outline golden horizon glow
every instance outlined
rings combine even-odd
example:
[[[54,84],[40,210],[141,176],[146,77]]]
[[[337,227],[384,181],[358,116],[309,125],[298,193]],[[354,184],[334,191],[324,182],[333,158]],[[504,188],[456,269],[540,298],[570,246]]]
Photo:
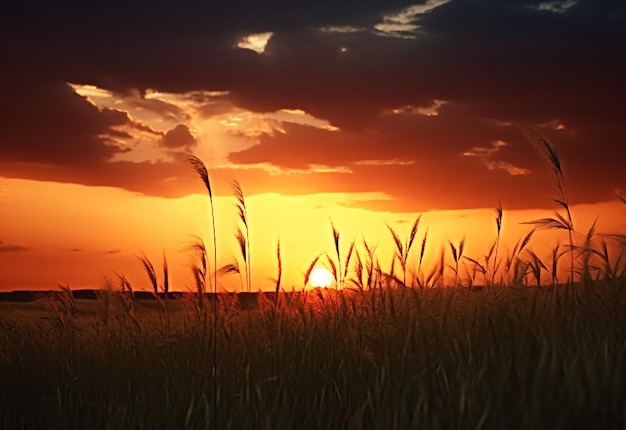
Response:
[[[115,279],[115,273],[126,274],[136,290],[150,290],[149,282],[136,257],[144,252],[158,266],[165,251],[170,266],[172,291],[193,291],[189,247],[195,235],[201,236],[211,248],[212,238],[208,222],[208,198],[201,193],[175,199],[141,196],[115,188],[0,178],[0,187],[3,191],[0,202],[5,229],[2,238],[4,245],[24,248],[23,252],[4,252],[0,260],[1,290],[24,289],[47,290],[66,283],[73,288],[102,288],[106,278]],[[406,237],[417,214],[373,211],[351,206],[349,194],[318,194],[291,196],[269,193],[246,197],[249,220],[253,291],[274,289],[277,263],[274,249],[280,238],[285,290],[303,289],[303,273],[315,256],[325,252],[333,255],[334,249],[330,219],[340,232],[340,248],[344,256],[351,242],[355,240],[357,252],[364,256],[363,239],[371,246],[377,245],[376,257],[386,272],[391,266],[395,247],[385,224],[392,226],[402,238]],[[448,240],[455,244],[466,237],[466,255],[477,258],[485,254],[496,235],[492,208],[466,210],[427,212],[423,214],[414,249],[409,256],[410,268],[416,264],[417,250],[427,228],[428,238],[423,264],[425,272],[437,264],[442,249],[449,250]],[[229,196],[215,196],[215,205],[218,234],[218,267],[237,258],[236,217],[233,198]],[[574,205],[572,209],[579,231],[585,232],[599,215],[597,233],[622,231],[623,210],[616,201],[592,205]],[[505,208],[501,246],[502,255],[532,228],[521,222],[549,215],[547,210],[509,210]],[[561,232],[537,231],[529,246],[540,256],[548,255],[558,240],[565,244],[567,238]],[[218,291],[243,291],[237,276],[219,278]],[[65,205],[57,199],[62,194],[65,201],[82,203]],[[365,194],[361,199],[377,199],[382,196]],[[574,238],[580,242],[585,238],[578,235]]]

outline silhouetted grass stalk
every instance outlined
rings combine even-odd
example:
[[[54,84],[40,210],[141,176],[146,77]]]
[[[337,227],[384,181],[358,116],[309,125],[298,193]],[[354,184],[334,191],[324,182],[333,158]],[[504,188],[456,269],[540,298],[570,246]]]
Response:
[[[216,228],[213,195],[211,184],[207,168],[203,161],[194,155],[187,154],[186,159],[200,178],[205,187],[209,197],[213,245],[213,311],[214,315],[213,324],[213,369],[214,391],[214,405],[215,413],[217,413],[217,338],[218,316],[217,276],[217,259]]]
[[[536,219],[525,223],[534,225],[541,229],[562,229],[568,231],[570,260],[570,283],[574,283],[574,252],[575,246],[573,234],[575,230],[571,213],[564,175],[558,154],[550,142],[533,128],[525,130],[528,139],[544,157],[547,161],[553,172],[556,180],[555,185],[558,192],[558,196],[551,199],[564,209],[566,216],[564,217],[556,211],[554,211],[554,217]]]

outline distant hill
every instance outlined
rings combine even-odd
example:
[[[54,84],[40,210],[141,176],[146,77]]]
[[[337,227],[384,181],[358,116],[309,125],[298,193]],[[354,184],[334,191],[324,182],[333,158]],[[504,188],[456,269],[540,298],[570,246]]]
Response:
[[[31,302],[50,295],[61,294],[60,290],[37,291],[31,290],[17,290],[8,292],[0,292],[0,302]],[[78,300],[97,300],[101,290],[87,289],[72,290],[73,297]],[[237,295],[238,299],[241,303],[254,303],[258,301],[259,293],[252,293],[242,292],[240,293],[217,293],[218,297],[225,295]],[[136,300],[157,300],[152,292],[144,291],[137,291],[133,293]],[[193,294],[195,293],[175,292],[170,292],[167,296],[168,300],[177,300],[188,294]],[[275,293],[271,292],[262,293],[269,298],[273,298]],[[204,294],[209,298],[215,295],[213,293]],[[159,297],[164,298],[165,293],[159,293]]]

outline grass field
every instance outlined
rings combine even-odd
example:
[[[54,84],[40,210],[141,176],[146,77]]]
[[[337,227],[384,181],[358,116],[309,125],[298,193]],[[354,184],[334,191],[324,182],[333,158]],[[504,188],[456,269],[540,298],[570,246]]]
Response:
[[[46,302],[2,304],[0,316],[0,428],[147,428],[468,428],[622,428],[626,427],[626,284],[622,280],[556,288],[414,289],[397,288],[355,292],[317,291],[280,295],[278,301],[260,295],[257,307],[242,309],[234,296],[221,297],[215,338],[211,308],[198,313],[193,299],[169,301],[164,309],[155,301],[133,301],[117,292],[106,314],[104,301],[78,300],[73,309],[55,310]],[[212,360],[215,339],[217,363]]]
[[[91,300],[78,299],[68,286],[30,302],[0,302],[0,429],[554,429],[626,429],[626,259],[622,248],[608,245],[626,243],[625,234],[597,235],[594,225],[584,234],[575,230],[558,155],[541,136],[533,137],[556,175],[558,210],[551,217],[528,221],[532,228],[511,250],[499,249],[503,207],[496,208],[496,234],[490,250],[482,257],[464,256],[464,241],[448,243],[435,267],[422,268],[422,260],[428,245],[428,230],[421,234],[419,216],[406,239],[389,227],[396,250],[390,269],[382,269],[375,249],[366,242],[343,244],[340,232],[331,223],[333,251],[314,258],[304,275],[305,286],[312,269],[322,261],[333,271],[333,288],[288,292],[281,283],[282,264],[280,242],[276,249],[277,271],[276,292],[254,294],[245,199],[239,183],[234,186],[240,225],[235,234],[241,251],[239,260],[217,269],[215,246],[207,247],[201,238],[193,247],[195,291],[173,297],[170,290],[167,261],[164,257],[161,273],[144,255],[139,258],[153,288],[153,298],[140,300],[123,274],[113,280]],[[535,229],[559,229],[567,233],[568,243],[554,245],[549,256],[537,256],[530,246]],[[239,273],[243,294],[216,293],[218,275]],[[213,199],[207,170],[201,161],[193,157],[190,161]]]

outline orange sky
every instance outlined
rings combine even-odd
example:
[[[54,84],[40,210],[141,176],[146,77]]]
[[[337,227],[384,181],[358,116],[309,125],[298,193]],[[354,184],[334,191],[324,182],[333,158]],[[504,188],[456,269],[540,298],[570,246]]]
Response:
[[[186,290],[194,286],[190,272],[190,253],[186,250],[192,242],[192,235],[200,235],[211,241],[208,223],[208,197],[196,194],[181,198],[148,197],[109,187],[94,187],[38,181],[1,179],[0,186],[3,191],[0,207],[3,218],[5,252],[0,253],[1,289],[51,289],[62,283],[77,288],[102,288],[106,277],[114,277],[116,273],[125,274],[137,289],[151,289],[136,256],[145,253],[160,269],[162,252],[166,253],[172,268],[172,289]],[[330,218],[340,232],[343,252],[347,252],[350,241],[366,239],[371,244],[379,244],[378,255],[385,270],[389,270],[393,247],[385,223],[389,223],[403,235],[407,235],[417,214],[373,211],[350,206],[368,195],[315,194],[298,196],[283,196],[277,193],[254,195],[247,200],[249,219],[254,289],[272,289],[276,270],[276,242],[280,237],[284,270],[284,289],[301,288],[303,272],[313,258],[321,252],[333,252]],[[438,257],[440,248],[449,240],[456,244],[463,236],[467,238],[466,255],[479,259],[495,237],[494,209],[425,212],[417,238],[419,244],[427,227],[429,234],[425,265],[429,268]],[[232,196],[216,198],[219,262],[220,266],[240,257],[234,235],[237,217]],[[575,220],[581,231],[586,231],[597,215],[601,231],[617,231],[623,229],[623,209],[614,202],[575,207]],[[545,210],[516,210],[504,212],[503,245],[509,247],[531,228],[519,223],[551,214]],[[538,254],[546,254],[558,239],[554,233],[538,232],[531,245]],[[240,288],[238,277],[220,278],[221,288],[231,290]],[[21,249],[9,249],[12,244],[20,244]]]
[[[494,209],[501,200],[505,211],[503,246],[510,246],[530,228],[520,222],[551,215],[556,195],[552,170],[521,131],[532,127],[552,142],[561,159],[578,234],[584,234],[597,215],[601,232],[614,232],[626,229],[624,211],[614,199],[626,189],[623,167],[623,78],[626,74],[626,6],[620,2],[574,1],[521,1],[406,0],[329,2],[245,2],[236,6],[193,3],[182,9],[177,2],[157,0],[148,8],[114,1],[99,6],[62,1],[27,9],[17,3],[0,16],[0,52],[5,53],[0,85],[0,290],[53,288],[60,282],[75,288],[100,288],[114,273],[125,273],[138,288],[149,287],[136,256],[144,251],[159,267],[163,250],[169,257],[175,289],[190,288],[188,245],[193,234],[210,240],[206,195],[195,173],[172,153],[195,154],[207,164],[216,198],[220,265],[230,262],[236,252],[236,214],[230,186],[234,178],[240,182],[248,201],[254,289],[270,289],[276,268],[275,247],[279,237],[282,245],[286,288],[300,287],[302,272],[318,253],[332,251],[329,218],[340,228],[344,249],[356,237],[380,244],[379,255],[386,269],[393,253],[385,222],[407,234],[415,217],[424,213],[418,239],[429,229],[428,263],[434,260],[441,247],[467,236],[467,256],[480,257],[495,236]],[[553,233],[539,232],[531,245],[539,253],[549,250],[557,240]],[[237,289],[237,278],[222,278],[222,288]]]

